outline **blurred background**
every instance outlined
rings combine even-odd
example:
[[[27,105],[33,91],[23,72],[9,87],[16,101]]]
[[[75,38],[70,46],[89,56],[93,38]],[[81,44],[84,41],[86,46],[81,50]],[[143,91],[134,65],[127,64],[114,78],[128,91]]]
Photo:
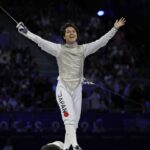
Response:
[[[149,142],[150,138],[150,50],[149,45],[150,41],[149,37],[150,29],[150,4],[149,0],[94,0],[90,1],[84,0],[48,0],[42,1],[10,0],[1,0],[0,5],[10,13],[18,22],[22,21],[30,31],[50,41],[61,44],[63,40],[60,34],[60,27],[68,21],[72,21],[78,26],[80,34],[78,43],[81,44],[94,41],[111,29],[116,19],[123,17],[127,20],[126,25],[119,30],[113,39],[110,40],[108,44],[96,53],[86,58],[84,69],[84,73],[85,77],[97,85],[83,85],[83,95],[82,114],[78,132],[78,141],[83,149],[91,150],[126,150],[141,149],[145,150],[150,148]],[[40,150],[41,145],[58,140],[63,141],[64,135],[64,127],[55,98],[55,91],[58,73],[57,66],[55,58],[42,51],[37,45],[19,34],[16,28],[16,24],[0,9],[0,150]]]

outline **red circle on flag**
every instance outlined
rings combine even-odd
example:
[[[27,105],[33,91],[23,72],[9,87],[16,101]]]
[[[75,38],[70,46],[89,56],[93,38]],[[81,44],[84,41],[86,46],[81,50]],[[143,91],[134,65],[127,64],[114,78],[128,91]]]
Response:
[[[65,111],[64,112],[64,116],[67,117],[69,116],[69,113]]]

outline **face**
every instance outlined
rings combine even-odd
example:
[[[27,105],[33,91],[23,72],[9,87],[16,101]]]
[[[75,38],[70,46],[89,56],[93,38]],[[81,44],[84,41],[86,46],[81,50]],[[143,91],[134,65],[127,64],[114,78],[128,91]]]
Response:
[[[66,42],[66,43],[70,44],[74,44],[72,43],[76,42],[77,38],[77,34],[76,30],[72,27],[68,27],[65,29],[65,33],[64,38]]]

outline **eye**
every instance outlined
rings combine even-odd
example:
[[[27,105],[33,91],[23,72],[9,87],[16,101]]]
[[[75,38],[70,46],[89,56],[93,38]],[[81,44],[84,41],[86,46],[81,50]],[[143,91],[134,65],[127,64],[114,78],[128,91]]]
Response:
[[[70,33],[72,31],[68,30],[67,29],[66,33]]]

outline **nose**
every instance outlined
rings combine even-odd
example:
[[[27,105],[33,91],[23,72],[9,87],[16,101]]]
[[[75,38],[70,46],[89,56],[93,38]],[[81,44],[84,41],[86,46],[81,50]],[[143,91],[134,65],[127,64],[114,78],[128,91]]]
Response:
[[[69,33],[72,35],[74,35],[74,32]]]

